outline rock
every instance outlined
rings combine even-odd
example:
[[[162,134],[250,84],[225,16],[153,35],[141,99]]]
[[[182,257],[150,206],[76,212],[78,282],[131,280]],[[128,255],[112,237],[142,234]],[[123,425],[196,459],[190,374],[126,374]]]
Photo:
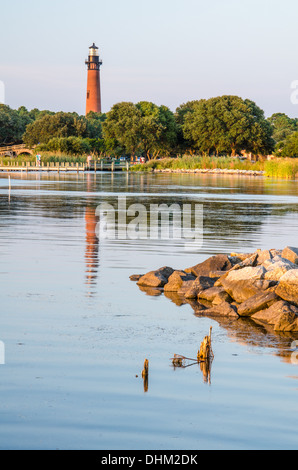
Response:
[[[237,318],[239,317],[237,313],[237,311],[236,307],[227,302],[223,302],[220,304],[207,309],[204,311],[204,315],[217,316],[223,316]]]
[[[270,249],[270,253],[271,253],[273,258],[276,256],[281,256],[282,254],[282,250],[272,249]]]
[[[281,256],[286,259],[297,265],[298,265],[298,248],[287,246],[282,252]]]
[[[162,292],[176,304],[181,305],[188,303],[198,315],[221,316],[231,318],[248,317],[258,323],[273,325],[274,331],[298,332],[298,248],[288,246],[283,250],[258,250],[252,254],[231,253],[231,255],[215,255],[193,267],[182,270],[175,270],[169,267],[164,267],[144,275],[138,274],[130,276],[131,280],[136,281],[140,289],[150,295],[161,295]]]
[[[234,255],[236,254],[231,254],[230,256],[229,254],[229,259],[232,265],[233,266],[242,262],[243,260],[243,258],[235,256]]]
[[[266,269],[262,266],[258,266],[256,267],[246,267],[240,270],[231,270],[228,274],[225,279],[227,281],[231,281],[250,280],[259,280],[264,279],[264,277],[266,273]]]
[[[202,276],[209,276],[209,272],[220,271],[226,271],[232,268],[232,265],[227,255],[218,254],[209,258],[203,262],[196,265],[190,268],[185,269],[185,272],[193,274],[197,277]]]
[[[293,303],[298,306],[298,269],[294,269],[286,272],[280,279],[279,284],[276,289],[276,294],[280,296],[280,297],[285,300]]]
[[[238,258],[241,261],[243,261],[247,259],[252,257],[255,254],[251,253],[232,253],[231,252],[230,257],[234,258]]]
[[[238,310],[238,314],[241,316],[250,316],[259,311],[269,308],[273,303],[281,299],[275,292],[275,288],[271,288],[267,290],[260,292],[253,296],[247,299],[246,301],[239,305]]]
[[[224,287],[227,293],[238,303],[242,303],[251,297],[257,294],[262,290],[267,290],[270,286],[270,282],[267,280],[254,280],[256,281],[248,280],[239,280],[241,281],[236,281],[224,284]]]
[[[258,265],[262,265],[265,261],[270,260],[274,257],[270,251],[271,250],[258,250],[257,252],[258,256],[257,259],[257,263]]]
[[[208,277],[215,278],[216,278],[216,280],[223,276],[223,275],[227,274],[227,271],[211,271],[208,275]]]
[[[256,267],[247,267],[240,270],[230,271],[226,277],[222,281],[222,286],[225,290],[236,302],[241,303],[248,299],[250,297],[257,294],[261,290],[266,289],[270,287],[269,281],[263,281],[266,271],[264,267],[260,266]]]
[[[201,292],[214,286],[215,279],[214,278],[210,278],[206,276],[199,276],[193,281],[191,286],[185,293],[185,297],[189,299],[196,299]]]
[[[298,268],[295,264],[288,260],[279,256],[275,256],[274,258],[270,260],[266,260],[263,264],[263,266],[266,270],[265,279],[277,281],[279,281],[282,276],[287,272],[287,271]]]
[[[203,299],[213,303],[217,305],[224,301],[232,300],[228,293],[221,287],[212,287],[206,290],[205,290],[198,294],[198,299]]]
[[[130,278],[131,281],[139,281],[142,276],[143,278],[144,274],[134,274],[136,275],[131,275]]]
[[[168,292],[177,292],[183,287],[183,283],[189,281],[193,281],[197,278],[191,274],[184,271],[174,271],[170,276],[168,279],[168,283],[164,286],[164,290]]]
[[[186,292],[190,290],[192,287],[194,283],[194,281],[192,280],[188,281],[184,281],[181,286],[177,292],[180,296],[181,295],[185,296]]]
[[[248,267],[255,267],[257,262],[258,254],[256,253],[250,256],[249,256],[239,263],[235,265],[228,271],[223,273],[221,277],[215,282],[215,286],[218,287],[222,287],[223,285],[223,280],[228,276],[230,272],[235,271]]]
[[[285,301],[281,300],[281,301],[275,303],[267,309],[257,312],[250,317],[255,321],[268,324],[273,325],[275,331],[282,331],[287,332],[294,331],[298,331],[298,308],[292,305]]]
[[[168,279],[174,271],[175,270],[169,267],[163,267],[159,269],[158,270],[149,272],[140,278],[138,282],[137,281],[138,286],[151,287],[164,287],[164,285],[168,283]]]
[[[233,266],[231,270],[238,270],[247,267],[255,267],[257,263],[258,255],[259,254],[255,253],[253,255],[245,259],[239,263]]]

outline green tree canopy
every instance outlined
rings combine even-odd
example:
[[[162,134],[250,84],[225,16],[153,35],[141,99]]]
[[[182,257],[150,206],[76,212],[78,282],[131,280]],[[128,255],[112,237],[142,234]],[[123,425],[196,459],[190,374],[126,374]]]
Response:
[[[298,119],[294,119],[290,118],[284,113],[274,113],[269,119],[268,117],[268,122],[272,125],[273,129],[273,138],[277,144],[282,141],[283,141],[290,135],[294,132],[298,130]]]
[[[139,122],[139,137],[141,141],[141,150],[146,153],[146,156],[150,159],[159,155],[169,155],[176,143],[177,139],[177,127],[174,115],[167,106],[158,106],[151,102],[144,101],[137,103],[136,107],[141,111],[141,118]]]
[[[104,139],[118,142],[125,150],[129,154],[135,156],[141,144],[140,131],[141,111],[131,102],[122,102],[114,105],[107,114],[107,118],[103,124],[103,131]]]
[[[22,136],[25,130],[28,121],[21,116],[17,111],[12,109],[8,106],[0,103],[0,145],[4,145],[13,143],[17,143],[22,141]]]
[[[280,146],[276,149],[276,153],[278,156],[285,157],[294,157],[298,158],[298,131],[296,131],[287,136],[285,140],[284,140],[278,144],[276,144]]]
[[[143,101],[136,104],[129,102],[124,102],[114,105],[109,113],[107,113],[107,118],[103,125],[103,133],[105,139],[115,139],[125,150],[129,154],[134,156],[138,153],[144,152],[149,159],[158,155],[169,154],[175,145],[177,138],[177,128],[174,114],[165,106],[158,106],[151,102]]]
[[[191,102],[178,110],[178,114],[183,121],[182,127],[184,136],[199,152],[208,153],[215,152],[216,154],[223,153],[230,154],[234,156],[244,150],[252,152],[255,154],[262,153],[267,153],[273,150],[274,142],[272,138],[272,129],[270,123],[265,119],[263,111],[252,101],[235,96],[224,95],[226,96]]]
[[[101,127],[101,119],[97,116],[91,116],[87,118],[84,116],[80,116],[76,113],[69,113],[60,112],[52,114],[44,113],[34,121],[27,126],[23,139],[26,144],[30,146],[36,145],[39,143],[46,143],[53,138],[64,138],[74,136],[74,137],[89,138],[100,138],[102,134]]]

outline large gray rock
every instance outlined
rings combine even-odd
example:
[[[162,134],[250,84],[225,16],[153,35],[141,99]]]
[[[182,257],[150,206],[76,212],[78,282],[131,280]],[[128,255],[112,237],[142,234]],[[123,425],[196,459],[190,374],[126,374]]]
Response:
[[[241,303],[245,301],[254,295],[258,294],[260,290],[264,290],[270,287],[270,281],[264,281],[264,277],[266,272],[265,268],[261,266],[256,267],[247,267],[240,270],[230,271],[227,276],[223,279],[221,281],[222,286],[225,290],[236,302]],[[217,286],[217,283],[214,284]]]
[[[214,286],[219,287],[223,286],[223,285],[222,281],[228,276],[230,272],[234,271],[238,271],[243,269],[247,267],[255,267],[257,262],[258,257],[258,253],[255,253],[250,256],[246,258],[242,261],[233,266],[231,269],[222,274],[216,282]]]
[[[294,269],[286,272],[280,279],[279,284],[276,289],[276,294],[280,296],[280,297],[285,300],[293,303],[298,306],[298,269]]]
[[[281,300],[281,301],[275,303],[267,309],[257,312],[250,317],[255,321],[259,323],[265,323],[273,326],[275,331],[279,331],[288,332],[298,331],[298,308],[292,305],[285,301]]]
[[[250,316],[259,311],[269,308],[273,303],[281,299],[275,292],[275,288],[269,288],[268,290],[262,291],[251,297],[244,302],[238,306],[238,314],[241,316]]]
[[[297,265],[298,265],[298,248],[288,246],[283,250],[281,255],[282,257],[287,259],[293,263]]]
[[[197,277],[202,276],[209,276],[209,272],[220,271],[226,271],[232,268],[232,263],[227,255],[218,254],[209,258],[203,262],[191,267],[183,270],[194,275]]]
[[[287,271],[298,268],[295,264],[288,260],[280,256],[275,256],[274,258],[270,260],[266,260],[263,264],[263,268],[264,266],[266,270],[265,279],[266,279],[274,281],[279,281],[281,278]]]
[[[138,286],[151,287],[163,287],[168,283],[168,279],[174,271],[175,270],[169,267],[163,267],[159,269],[158,270],[149,272],[140,278],[137,283]]]

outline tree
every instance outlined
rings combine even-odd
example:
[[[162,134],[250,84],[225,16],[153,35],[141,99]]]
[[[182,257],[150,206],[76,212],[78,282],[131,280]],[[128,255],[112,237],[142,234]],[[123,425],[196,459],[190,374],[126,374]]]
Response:
[[[294,132],[298,130],[298,120],[290,118],[284,113],[274,113],[269,119],[268,117],[268,122],[272,125],[273,129],[273,138],[276,143],[283,141],[290,135]]]
[[[67,113],[61,112],[50,114],[46,113],[42,113],[41,117],[38,118],[27,126],[23,139],[26,144],[30,146],[36,145],[39,143],[46,143],[54,137],[61,138],[72,137],[70,136],[85,138],[95,138],[101,136],[101,121],[92,118],[88,120],[85,116],[80,116],[76,113]]]
[[[141,149],[146,155],[148,159],[155,158],[159,155],[169,155],[177,141],[177,128],[174,115],[167,106],[161,106],[159,107],[151,102],[144,101],[137,103],[136,107],[141,111],[141,118],[139,122],[139,136],[141,140]]]
[[[114,105],[107,114],[107,118],[103,124],[103,131],[104,139],[118,142],[125,150],[129,155],[135,156],[140,148],[141,144],[140,130],[141,112],[132,102],[122,102]]]
[[[119,145],[123,147],[128,154],[134,156],[138,153],[145,153],[148,159],[155,158],[159,155],[168,155],[176,144],[177,138],[177,128],[174,115],[166,106],[158,106],[151,102],[143,101],[135,104],[128,102],[124,102],[114,105],[109,113],[107,113],[107,118],[103,125],[103,131],[104,139],[114,139]]]
[[[225,96],[194,102],[189,106],[189,110],[183,113],[180,108],[180,118],[182,114],[183,123],[182,126],[184,138],[189,140],[191,144],[200,152],[207,153],[215,152],[218,156],[219,153],[226,153],[234,156],[244,150],[255,154],[272,152],[274,145],[272,137],[273,130],[269,122],[265,119],[263,111],[252,101],[243,99],[239,97],[226,95]]]
[[[102,139],[103,136],[102,127],[103,122],[106,120],[106,114],[102,113],[98,113],[91,111],[90,111],[86,117],[87,119],[87,133],[89,138],[92,139]]]
[[[161,105],[159,108],[159,120],[163,127],[162,131],[158,145],[158,154],[167,156],[171,154],[176,147],[178,140],[178,129],[174,114],[167,106]]]
[[[285,140],[281,142],[280,147],[277,151],[276,153],[278,156],[285,157],[294,157],[298,158],[298,131],[296,131],[287,136]]]
[[[22,136],[25,130],[26,126],[26,120],[23,119],[16,110],[12,110],[8,105],[0,104],[0,145],[2,145],[14,143],[18,143],[22,141]]]

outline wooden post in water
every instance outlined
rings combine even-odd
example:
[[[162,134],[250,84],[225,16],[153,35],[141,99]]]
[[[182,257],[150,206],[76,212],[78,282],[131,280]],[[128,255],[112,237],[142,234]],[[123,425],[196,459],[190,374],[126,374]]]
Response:
[[[114,172],[114,169],[115,163],[113,160],[111,166],[111,171]]]
[[[198,350],[198,355],[197,357],[198,361],[205,360],[212,358],[213,356],[212,348],[211,343],[211,339],[212,327],[210,327],[210,329],[209,336],[206,336],[203,341],[201,345],[199,352]]]
[[[144,366],[144,368],[142,372],[142,376],[144,383],[144,392],[146,392],[148,391],[148,387],[149,369],[149,363],[148,359],[145,359]]]

